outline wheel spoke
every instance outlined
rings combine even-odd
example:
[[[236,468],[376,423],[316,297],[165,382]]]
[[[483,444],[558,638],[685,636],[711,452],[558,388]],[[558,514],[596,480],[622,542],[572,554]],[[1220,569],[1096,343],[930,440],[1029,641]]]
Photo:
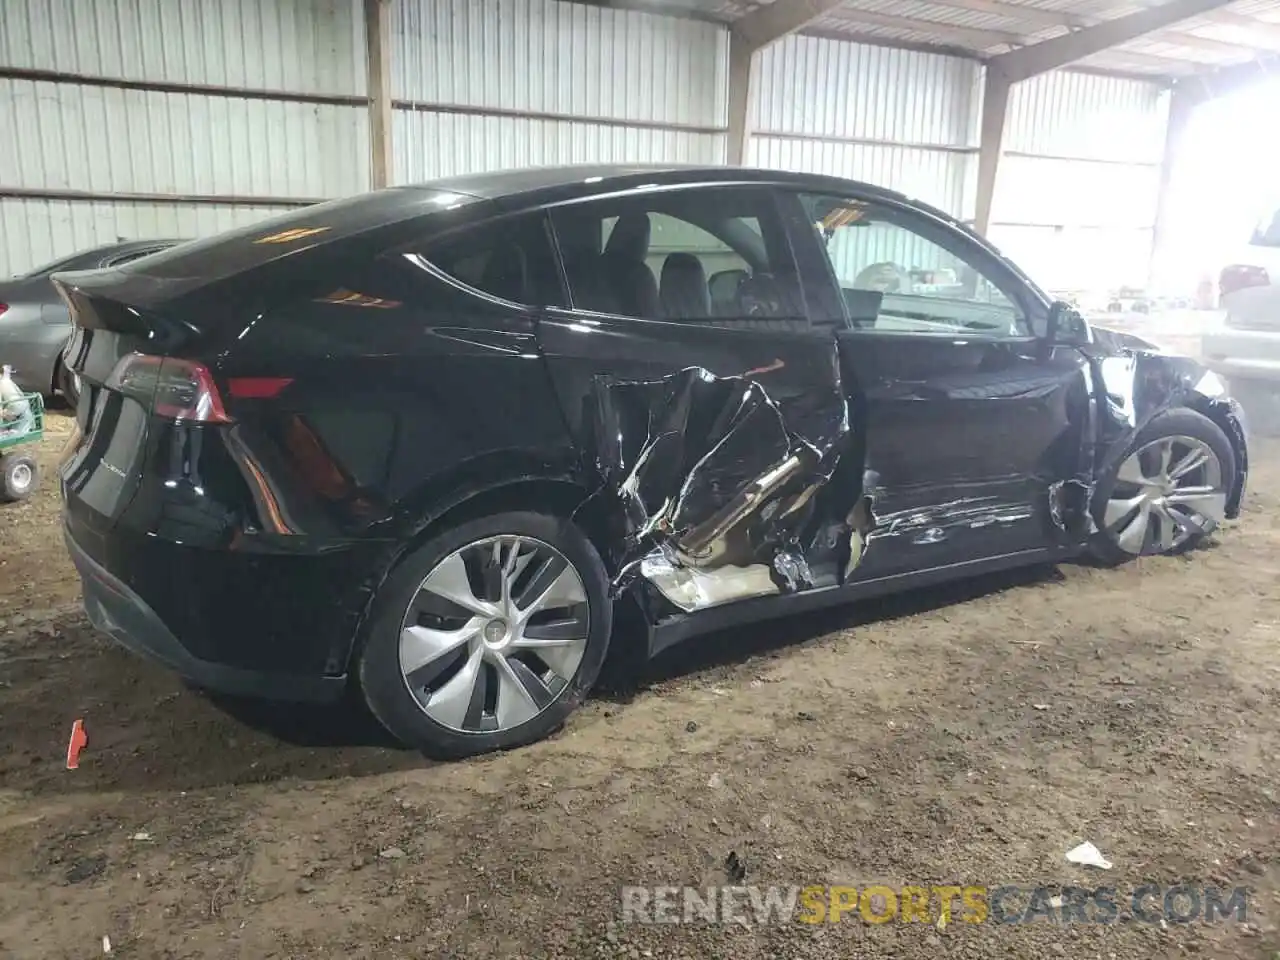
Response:
[[[1152,520],[1155,526],[1156,532],[1155,542],[1161,552],[1168,552],[1174,548],[1178,539],[1178,527],[1164,506],[1152,508]]]
[[[426,685],[430,678],[419,680],[416,675],[425,668],[436,666],[450,654],[476,636],[484,622],[481,618],[474,617],[461,628],[454,630],[442,630],[416,625],[408,626],[402,630],[399,650],[401,667],[413,686]]]
[[[1188,487],[1176,490],[1165,497],[1166,503],[1172,506],[1184,507],[1186,511],[1201,516],[1213,526],[1221,523],[1225,516],[1226,500],[1225,493],[1212,487]]]
[[[501,600],[504,610],[512,614],[513,592],[516,584],[536,554],[536,547],[524,551],[525,542],[517,537],[511,545],[503,567]]]
[[[1168,477],[1170,464],[1172,456],[1173,440],[1167,438],[1160,443],[1159,448],[1159,464],[1158,469],[1155,475],[1158,479],[1163,480]]]
[[[481,672],[483,648],[478,645],[467,658],[460,670],[441,688],[430,695],[425,705],[426,713],[440,723],[458,730],[462,728],[477,691],[477,682]]]
[[[495,710],[499,728],[506,729],[527,721],[535,716],[550,703],[553,698],[550,689],[523,662],[500,656],[493,659],[498,677],[498,687]]]
[[[1144,500],[1131,520],[1123,526],[1116,542],[1125,551],[1135,555],[1141,553],[1145,545],[1149,528],[1150,510],[1149,502]]]
[[[1169,479],[1175,481],[1208,462],[1208,456],[1202,449],[1192,449],[1169,469]]]
[[[1144,501],[1144,497],[1140,495],[1132,498],[1121,498],[1108,500],[1104,514],[1104,527],[1109,530],[1115,528],[1132,515]]]
[[[519,622],[524,623],[535,613],[585,602],[586,598],[580,579],[564,558],[557,555],[543,562],[528,585],[516,601]]]
[[[496,612],[494,605],[476,597],[470,583],[466,567],[461,551],[451,555],[441,562],[430,574],[424,582],[421,589],[440,597],[476,615],[488,617],[494,616]]]
[[[1170,505],[1166,503],[1163,508],[1163,512],[1178,529],[1183,536],[1191,536],[1209,532],[1213,525],[1199,515],[1194,513],[1185,511],[1174,505]]]
[[[1122,463],[1117,475],[1117,480],[1122,483],[1139,486],[1147,485],[1150,481],[1143,471],[1140,452],[1136,452],[1130,456]]]

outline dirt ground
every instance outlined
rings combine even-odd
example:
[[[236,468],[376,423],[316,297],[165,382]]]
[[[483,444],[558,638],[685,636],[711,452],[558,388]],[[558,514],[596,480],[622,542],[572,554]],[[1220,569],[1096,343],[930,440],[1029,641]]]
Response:
[[[102,956],[151,958],[712,957],[734,958],[1017,957],[1280,957],[1280,724],[1280,595],[1280,444],[1258,448],[1247,512],[1208,547],[1184,558],[1145,560],[1111,572],[1071,565],[998,577],[708,639],[653,666],[632,697],[591,701],[555,739],[520,751],[444,766],[391,746],[358,711],[216,703],[94,635],[76,608],[77,584],[58,534],[56,492],[50,476],[33,502],[0,509],[0,957]],[[646,925],[617,923],[622,884],[729,885],[731,853],[749,885],[866,884],[1110,885],[1125,895],[1143,882],[1249,886],[1247,922],[1168,924],[867,924],[854,916],[836,925]],[[1064,852],[1089,839],[1115,864],[1108,872],[1068,864]],[[74,718],[84,718],[90,741],[77,772],[63,768],[67,738]],[[40,452],[50,469],[64,437],[52,434]]]

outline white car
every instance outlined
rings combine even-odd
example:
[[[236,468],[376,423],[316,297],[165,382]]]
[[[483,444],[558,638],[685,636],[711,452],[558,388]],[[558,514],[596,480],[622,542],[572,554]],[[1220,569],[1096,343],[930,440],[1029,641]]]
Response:
[[[1235,262],[1223,268],[1220,277],[1220,304],[1225,312],[1222,328],[1204,336],[1202,347],[1205,364],[1227,379],[1231,393],[1244,405],[1252,426],[1270,433],[1280,430],[1280,208],[1262,220],[1247,247]]]

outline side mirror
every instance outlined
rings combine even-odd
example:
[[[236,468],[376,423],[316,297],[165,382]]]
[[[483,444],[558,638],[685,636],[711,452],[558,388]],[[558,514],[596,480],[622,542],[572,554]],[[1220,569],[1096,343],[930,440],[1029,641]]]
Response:
[[[1084,345],[1092,342],[1092,333],[1088,323],[1075,307],[1064,301],[1055,301],[1049,310],[1046,338],[1050,344],[1075,345]]]

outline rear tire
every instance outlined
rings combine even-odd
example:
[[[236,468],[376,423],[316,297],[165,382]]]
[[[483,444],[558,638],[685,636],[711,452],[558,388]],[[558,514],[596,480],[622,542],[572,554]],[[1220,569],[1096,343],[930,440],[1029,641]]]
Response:
[[[1107,565],[1118,565],[1143,555],[1174,555],[1198,547],[1222,520],[1227,494],[1234,486],[1236,462],[1234,449],[1223,431],[1215,423],[1194,410],[1179,408],[1161,413],[1142,429],[1109,475],[1101,479],[1096,488],[1092,510],[1098,531],[1090,540],[1089,551],[1094,558]]]
[[[0,470],[2,474],[0,481],[0,497],[9,502],[15,502],[27,499],[39,484],[39,467],[35,460],[28,455],[14,454],[5,454],[0,459]]]
[[[604,566],[594,546],[571,520],[534,512],[509,512],[473,520],[438,533],[403,559],[377,592],[355,671],[369,709],[394,737],[436,759],[453,759],[530,744],[556,731],[594,685],[609,648],[613,612]]]

